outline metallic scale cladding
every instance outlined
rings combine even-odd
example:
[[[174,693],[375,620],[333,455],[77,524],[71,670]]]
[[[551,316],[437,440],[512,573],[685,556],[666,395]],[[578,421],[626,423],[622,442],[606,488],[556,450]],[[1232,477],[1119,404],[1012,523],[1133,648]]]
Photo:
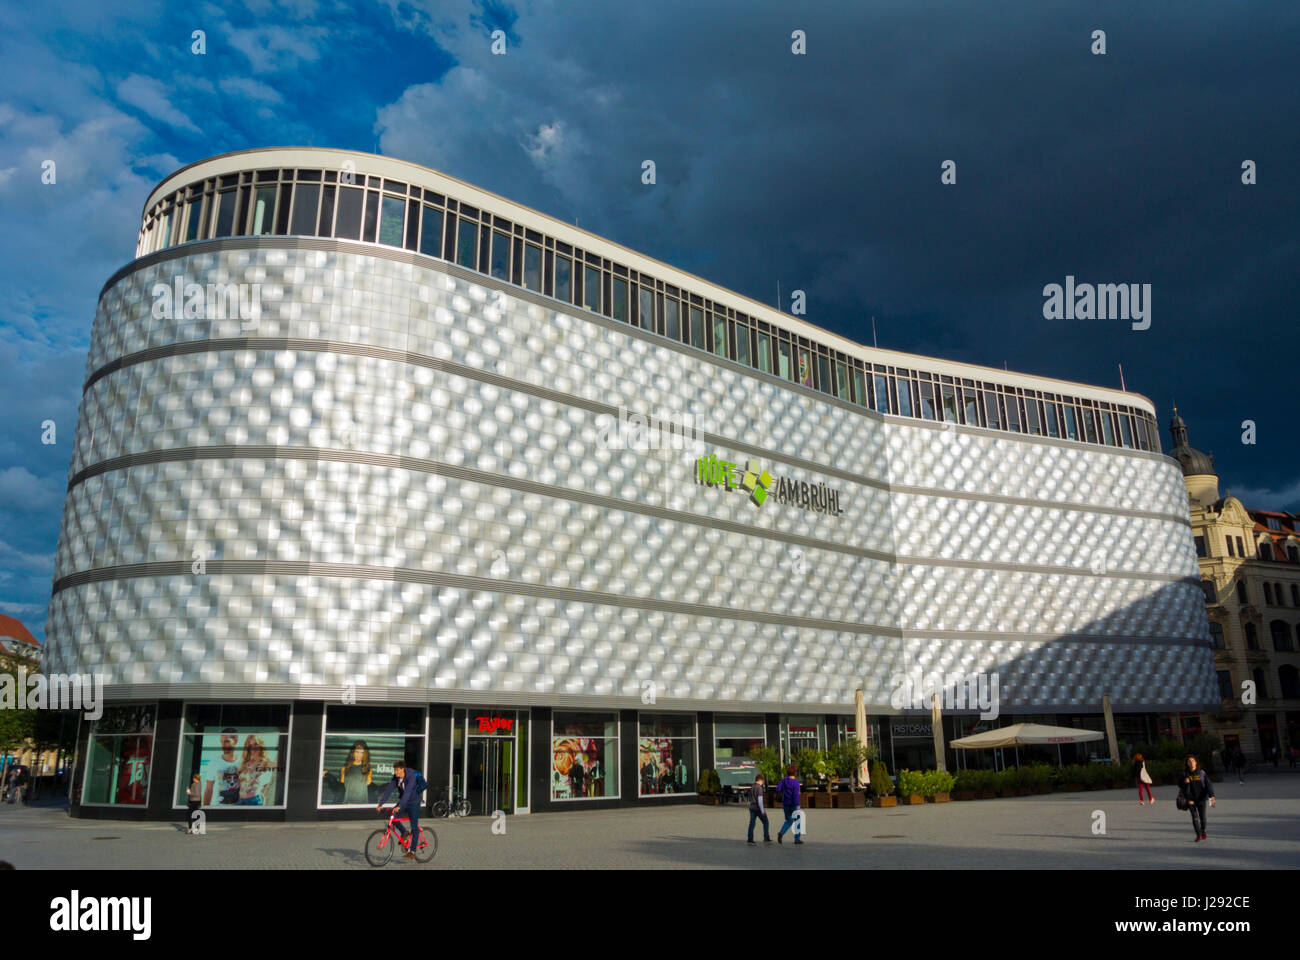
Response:
[[[1097,709],[1104,694],[1126,711],[1193,709],[1219,701],[1182,476],[1174,461],[1126,442],[1156,411],[1136,395],[865,348],[441,174],[387,158],[309,149],[277,149],[220,156],[182,170],[154,191],[147,216],[187,184],[244,191],[244,198],[195,208],[199,226],[161,221],[142,235],[142,254],[106,284],[94,322],[47,627],[49,670],[107,675],[109,697],[332,697],[354,683],[368,699],[634,706],[651,681],[659,704],[691,709],[777,709],[850,704],[858,686],[875,712],[888,712],[892,678],[912,672],[999,676],[1003,710]],[[606,311],[562,302],[550,252],[579,248],[616,280],[620,263],[691,295],[802,342],[829,343],[852,363],[931,371],[957,386],[983,376],[1010,397],[1082,397],[1077,410],[1118,410],[1092,443],[1030,430],[1021,405],[1014,430],[971,425],[940,422],[882,412],[665,334]],[[340,239],[343,197],[330,212],[276,210],[274,188],[255,204],[262,176],[330,181],[345,159],[383,201],[373,240]],[[466,252],[466,266],[423,252],[418,201],[388,197],[394,179],[412,192],[519,239],[499,263],[448,233],[433,238],[437,254]],[[259,290],[257,316],[153,308],[155,287],[178,281]],[[602,423],[628,413],[699,426],[700,448],[598,443]],[[701,482],[701,455],[726,464],[726,486]],[[521,249],[531,237],[547,251],[544,268]]]

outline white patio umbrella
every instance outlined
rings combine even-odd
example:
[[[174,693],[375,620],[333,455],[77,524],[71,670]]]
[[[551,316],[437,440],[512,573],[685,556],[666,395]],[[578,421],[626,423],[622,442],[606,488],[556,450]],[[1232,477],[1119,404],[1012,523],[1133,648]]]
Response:
[[[1101,732],[1029,723],[1020,723],[953,740],[948,744],[955,749],[982,749],[1024,745],[1054,745],[1085,742],[1103,739],[1105,735]]]

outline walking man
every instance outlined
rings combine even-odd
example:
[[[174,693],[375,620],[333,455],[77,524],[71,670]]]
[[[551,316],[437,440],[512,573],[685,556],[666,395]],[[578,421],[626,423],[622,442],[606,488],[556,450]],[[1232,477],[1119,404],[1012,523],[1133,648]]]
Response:
[[[1180,782],[1180,793],[1187,801],[1197,842],[1207,839],[1206,829],[1207,817],[1207,799],[1209,806],[1215,806],[1215,796],[1210,778],[1203,769],[1199,769],[1197,758],[1189,754],[1186,759],[1186,766]]]
[[[754,828],[756,820],[762,820],[764,842],[771,842],[769,827],[769,821],[765,808],[765,779],[760,772],[756,777],[750,791],[749,812],[749,822],[747,844],[755,844],[754,835]]]
[[[795,838],[794,842],[797,846],[803,842],[801,838],[802,828],[796,825],[796,814],[799,809],[800,799],[800,789],[799,782],[796,776],[797,768],[793,763],[787,767],[785,778],[780,782],[780,787],[785,819],[783,824],[778,833],[778,843],[782,843],[786,832],[795,826]]]

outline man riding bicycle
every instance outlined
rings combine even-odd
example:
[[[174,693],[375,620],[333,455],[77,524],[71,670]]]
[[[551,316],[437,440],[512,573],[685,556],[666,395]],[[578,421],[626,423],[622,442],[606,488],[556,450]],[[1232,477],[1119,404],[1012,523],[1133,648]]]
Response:
[[[418,783],[420,776],[419,772],[413,769],[407,769],[403,761],[399,761],[394,764],[394,776],[385,789],[376,809],[379,813],[390,795],[396,788],[398,797],[393,813],[403,813],[409,818],[412,842],[403,859],[415,859],[415,846],[419,841],[419,826],[418,822],[421,799]],[[404,839],[406,831],[402,823],[397,822],[393,825]]]

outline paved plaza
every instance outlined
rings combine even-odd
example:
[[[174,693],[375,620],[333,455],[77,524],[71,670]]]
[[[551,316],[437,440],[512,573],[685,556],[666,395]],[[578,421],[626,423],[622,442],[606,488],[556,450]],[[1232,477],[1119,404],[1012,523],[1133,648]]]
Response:
[[[875,869],[946,868],[1175,869],[1193,866],[1230,869],[1293,868],[1300,866],[1300,774],[1285,769],[1252,776],[1244,787],[1229,779],[1215,786],[1220,801],[1209,817],[1209,841],[1194,844],[1188,815],[1175,809],[1173,787],[1158,787],[1155,807],[1139,807],[1134,790],[1075,793],[883,809],[807,810],[808,836],[805,846],[744,844],[748,815],[744,807],[676,806],[648,809],[543,814],[506,818],[506,835],[494,835],[490,817],[432,822],[441,842],[437,858],[427,866],[394,861],[385,870],[564,868],[568,869],[793,868]],[[187,837],[179,824],[76,820],[54,806],[0,806],[0,856],[19,868],[370,869],[360,852],[365,838],[381,821],[319,824],[211,824],[205,837]],[[1096,810],[1106,813],[1105,835],[1091,832]],[[772,812],[774,834],[782,815]]]

